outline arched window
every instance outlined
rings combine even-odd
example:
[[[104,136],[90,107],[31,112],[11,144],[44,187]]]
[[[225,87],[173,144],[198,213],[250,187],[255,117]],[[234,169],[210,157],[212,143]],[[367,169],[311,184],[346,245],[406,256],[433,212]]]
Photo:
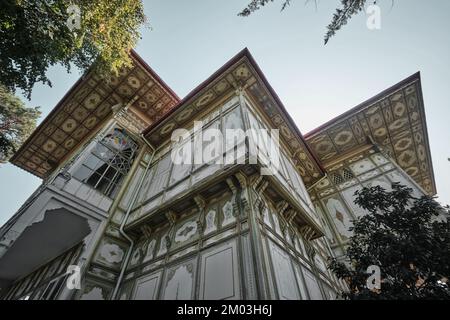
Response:
[[[137,152],[138,146],[136,142],[121,128],[115,127],[98,142],[92,149],[89,155],[84,159],[80,165],[75,171],[72,176],[78,180],[91,186],[111,198],[114,198],[119,188],[124,177],[130,169]]]

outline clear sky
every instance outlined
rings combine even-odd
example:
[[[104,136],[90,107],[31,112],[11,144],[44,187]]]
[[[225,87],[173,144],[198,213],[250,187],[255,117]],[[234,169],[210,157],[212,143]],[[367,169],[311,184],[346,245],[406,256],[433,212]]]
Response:
[[[214,1],[210,0],[145,0],[144,4],[152,29],[144,29],[137,51],[181,98],[244,47],[248,47],[301,131],[305,133],[418,71],[421,75],[431,152],[439,198],[442,203],[450,203],[450,94],[450,43],[448,34],[450,30],[450,0],[396,0],[392,9],[390,0],[377,0],[381,8],[381,30],[369,30],[366,26],[367,16],[363,13],[355,17],[324,46],[323,37],[334,10],[340,1],[336,0],[317,1],[317,11],[313,0],[292,0],[290,7],[280,13],[282,0],[276,1],[248,18],[241,18],[236,15],[246,4],[247,0]],[[0,166],[0,225],[5,222],[40,184],[41,180],[10,164]],[[29,105],[40,105],[43,112],[42,120],[63,96],[80,75],[76,70],[68,75],[63,68],[55,67],[48,72],[54,88],[36,85]]]

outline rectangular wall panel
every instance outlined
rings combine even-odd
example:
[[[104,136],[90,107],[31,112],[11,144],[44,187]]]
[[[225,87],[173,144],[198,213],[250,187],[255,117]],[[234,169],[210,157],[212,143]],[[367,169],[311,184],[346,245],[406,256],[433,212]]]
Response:
[[[239,274],[236,247],[236,241],[233,240],[203,253],[201,259],[201,271],[200,292],[199,299],[210,299],[214,300],[229,299],[241,299],[240,291]]]
[[[288,254],[278,246],[270,241],[271,254],[273,267],[279,295],[279,299],[284,300],[296,300],[300,299],[299,293],[297,288],[296,281],[290,258]]]
[[[294,264],[295,273],[297,280],[298,287],[300,291],[300,296],[302,300],[306,300],[308,299],[307,290],[305,286],[305,283],[304,278],[301,272],[300,266],[296,264]]]
[[[319,281],[309,270],[303,269],[302,269],[305,277],[305,281],[307,285],[309,293],[310,299],[313,300],[321,300],[323,299],[318,282]]]
[[[137,280],[136,285],[134,296],[134,300],[157,300],[157,293],[160,280],[162,272],[160,271],[149,275],[147,275]]]

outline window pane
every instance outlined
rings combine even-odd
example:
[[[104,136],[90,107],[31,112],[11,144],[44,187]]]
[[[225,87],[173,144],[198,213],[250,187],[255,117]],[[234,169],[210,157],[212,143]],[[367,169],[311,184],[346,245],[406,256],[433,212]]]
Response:
[[[171,161],[170,152],[169,152],[158,162],[156,171],[151,183],[146,199],[147,199],[161,192],[166,185],[168,179],[170,166],[172,162]]]
[[[233,147],[241,142],[245,139],[245,133],[243,129],[243,122],[239,106],[229,113],[224,116],[223,121],[223,125],[222,134],[225,135],[225,146],[226,150]]]
[[[176,182],[181,180],[187,176],[190,172],[192,165],[192,160],[193,156],[192,151],[193,144],[191,140],[188,141],[179,147],[178,146],[171,150],[172,154],[171,160],[174,162],[169,185],[171,185]]]
[[[115,180],[112,180],[109,186],[107,191],[106,191],[108,196],[112,198],[114,198],[120,188],[123,176],[122,174],[118,173],[114,179]]]
[[[105,146],[100,143],[98,143],[93,150],[93,153],[98,156],[103,160],[105,161],[109,161],[114,157],[115,153],[111,150]]]
[[[118,171],[114,168],[113,167],[109,167],[104,174],[104,177],[109,178],[107,179],[112,180]]]
[[[97,157],[94,155],[92,154],[90,155],[84,159],[83,164],[94,171],[95,171],[105,163]]]
[[[195,170],[207,163],[209,163],[211,159],[223,156],[222,138],[223,138],[221,131],[219,130],[220,120],[217,120],[212,123],[204,128],[201,137],[198,133],[194,138],[193,145],[193,158],[194,170]]]
[[[93,187],[95,187],[98,181],[100,180],[101,176],[100,174],[94,173],[90,176],[90,177],[82,181],[89,185]]]
[[[148,195],[147,194],[147,199],[157,194],[163,190],[167,183],[169,173],[167,171],[164,173],[154,177],[151,183],[151,184]]]
[[[224,116],[224,128],[227,129],[243,129],[243,124],[241,114],[239,106],[238,108],[236,108],[232,111],[228,113]]]
[[[190,172],[190,170],[192,166],[191,164],[174,164],[173,168],[169,185],[173,185],[172,184],[177,182],[188,176]]]
[[[106,193],[107,187],[109,186],[110,182],[110,180],[104,177],[102,178],[101,178],[97,184],[96,189],[103,193]]]
[[[84,182],[92,175],[93,171],[85,166],[83,165],[82,165],[74,172],[73,176],[78,180]]]

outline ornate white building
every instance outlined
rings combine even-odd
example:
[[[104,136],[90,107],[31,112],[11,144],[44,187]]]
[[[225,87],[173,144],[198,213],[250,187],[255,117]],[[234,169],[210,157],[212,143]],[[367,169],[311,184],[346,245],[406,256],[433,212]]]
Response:
[[[341,256],[350,234],[348,230],[353,219],[365,213],[353,203],[353,194],[358,188],[377,184],[389,189],[392,182],[398,181],[413,188],[416,194],[435,194],[435,189],[419,74],[415,74],[303,136],[246,48],[181,100],[136,53],[132,52],[134,67],[106,80],[91,72],[82,77],[69,91],[11,159],[13,164],[43,179],[43,183],[18,211],[0,230],[0,296],[4,299],[333,299],[344,286],[326,267],[328,256]],[[256,141],[261,151],[257,163],[174,164],[170,157],[174,150],[188,144],[196,148],[194,122],[201,120],[205,128],[228,129],[279,129],[280,165],[274,175],[261,175],[260,168],[271,161],[271,154],[258,133],[236,140],[216,157],[220,160],[241,149],[240,159],[248,160],[248,141]],[[190,132],[182,141],[171,142],[172,132],[184,127]],[[77,273],[82,281],[79,289],[67,286]],[[208,147],[208,142],[203,140],[202,148]]]

